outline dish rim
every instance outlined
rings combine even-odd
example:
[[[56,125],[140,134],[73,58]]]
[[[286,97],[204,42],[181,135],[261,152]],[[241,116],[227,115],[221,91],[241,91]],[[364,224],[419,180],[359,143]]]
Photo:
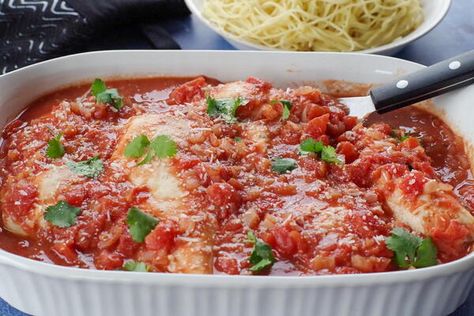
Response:
[[[373,273],[345,274],[320,275],[312,276],[273,276],[241,275],[235,276],[229,275],[209,274],[203,275],[154,272],[154,273],[135,272],[112,270],[97,270],[63,266],[39,261],[11,253],[0,248],[0,265],[4,265],[27,272],[55,278],[89,280],[98,280],[113,283],[125,281],[129,282],[150,283],[161,281],[177,284],[199,286],[204,279],[214,285],[223,286],[241,287],[248,286],[250,282],[258,286],[286,287],[290,285],[304,287],[319,285],[352,286],[385,283],[400,283],[418,280],[425,280],[435,276],[443,276],[472,269],[474,265],[474,252],[454,261],[422,269],[394,271]],[[311,54],[324,55],[350,55],[368,58],[394,60],[419,67],[427,67],[421,64],[389,56],[371,55],[355,52],[348,53],[336,52],[311,52],[251,51],[175,50],[160,51],[152,50],[107,50],[82,53],[57,58],[30,65],[5,74],[0,75],[0,79],[4,80],[21,72],[26,72],[33,68],[65,61],[79,56],[124,54],[128,53],[161,54],[180,54],[187,55],[213,53],[232,55],[250,54],[269,55]],[[137,78],[141,77],[132,74],[127,78]],[[53,91],[60,88],[56,86]]]
[[[421,25],[410,33],[400,39],[396,39],[389,43],[379,46],[367,49],[357,51],[345,52],[338,52],[341,53],[358,53],[375,54],[382,53],[399,48],[401,48],[410,43],[415,41],[431,32],[446,16],[452,4],[452,0],[441,0],[441,9],[437,15],[433,14],[432,19],[430,19],[431,23],[426,25],[423,30],[419,31],[422,25]],[[197,16],[200,21],[227,41],[229,40],[256,50],[269,51],[284,51],[291,52],[283,49],[269,47],[242,39],[237,36],[222,30],[217,27],[206,18],[203,15],[201,10],[196,6],[196,0],[184,0],[186,4],[192,13]],[[319,52],[338,53],[335,51],[310,51],[309,53]],[[239,49],[231,43],[230,44],[237,49]],[[300,52],[298,51],[290,51],[292,52]]]

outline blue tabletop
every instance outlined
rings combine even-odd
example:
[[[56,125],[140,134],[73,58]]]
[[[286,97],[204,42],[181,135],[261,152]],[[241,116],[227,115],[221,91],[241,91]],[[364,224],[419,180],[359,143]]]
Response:
[[[447,16],[440,25],[427,35],[413,43],[395,56],[397,57],[428,65],[463,52],[474,49],[474,35],[473,0],[453,0],[453,4]],[[184,19],[165,21],[160,23],[175,39],[183,49],[206,49],[229,50],[234,49],[228,42],[205,26],[196,17],[182,18]],[[117,35],[108,43],[104,42],[91,44],[91,49],[130,48],[146,49],[151,47],[146,38],[140,38],[135,29],[129,28],[117,31]],[[474,289],[466,303],[450,316],[474,316]],[[24,316],[27,315],[11,307],[0,299],[0,316]]]

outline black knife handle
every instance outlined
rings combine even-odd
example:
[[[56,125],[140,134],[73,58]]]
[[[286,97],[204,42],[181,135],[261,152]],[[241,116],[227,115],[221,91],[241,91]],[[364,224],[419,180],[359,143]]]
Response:
[[[474,50],[473,50],[458,56],[448,59],[416,72],[402,77],[393,82],[374,88],[369,92],[378,113],[383,113],[404,107],[445,93],[474,83]]]

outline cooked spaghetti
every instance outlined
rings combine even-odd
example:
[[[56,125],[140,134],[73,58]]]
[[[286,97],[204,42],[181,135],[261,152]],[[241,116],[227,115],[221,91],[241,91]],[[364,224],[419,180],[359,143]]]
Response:
[[[419,0],[205,0],[203,10],[204,16],[221,30],[242,39],[271,48],[301,51],[354,51],[368,49],[390,43],[414,31],[423,21],[423,11]]]

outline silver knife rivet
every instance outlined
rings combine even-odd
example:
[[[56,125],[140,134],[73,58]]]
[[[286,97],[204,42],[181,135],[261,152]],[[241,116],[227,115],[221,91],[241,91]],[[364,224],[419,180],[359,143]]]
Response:
[[[407,87],[409,83],[408,82],[407,80],[401,80],[397,82],[396,87],[400,89],[403,89]]]
[[[460,69],[461,63],[458,61],[454,61],[449,64],[449,69],[454,70],[458,69],[459,67]]]

